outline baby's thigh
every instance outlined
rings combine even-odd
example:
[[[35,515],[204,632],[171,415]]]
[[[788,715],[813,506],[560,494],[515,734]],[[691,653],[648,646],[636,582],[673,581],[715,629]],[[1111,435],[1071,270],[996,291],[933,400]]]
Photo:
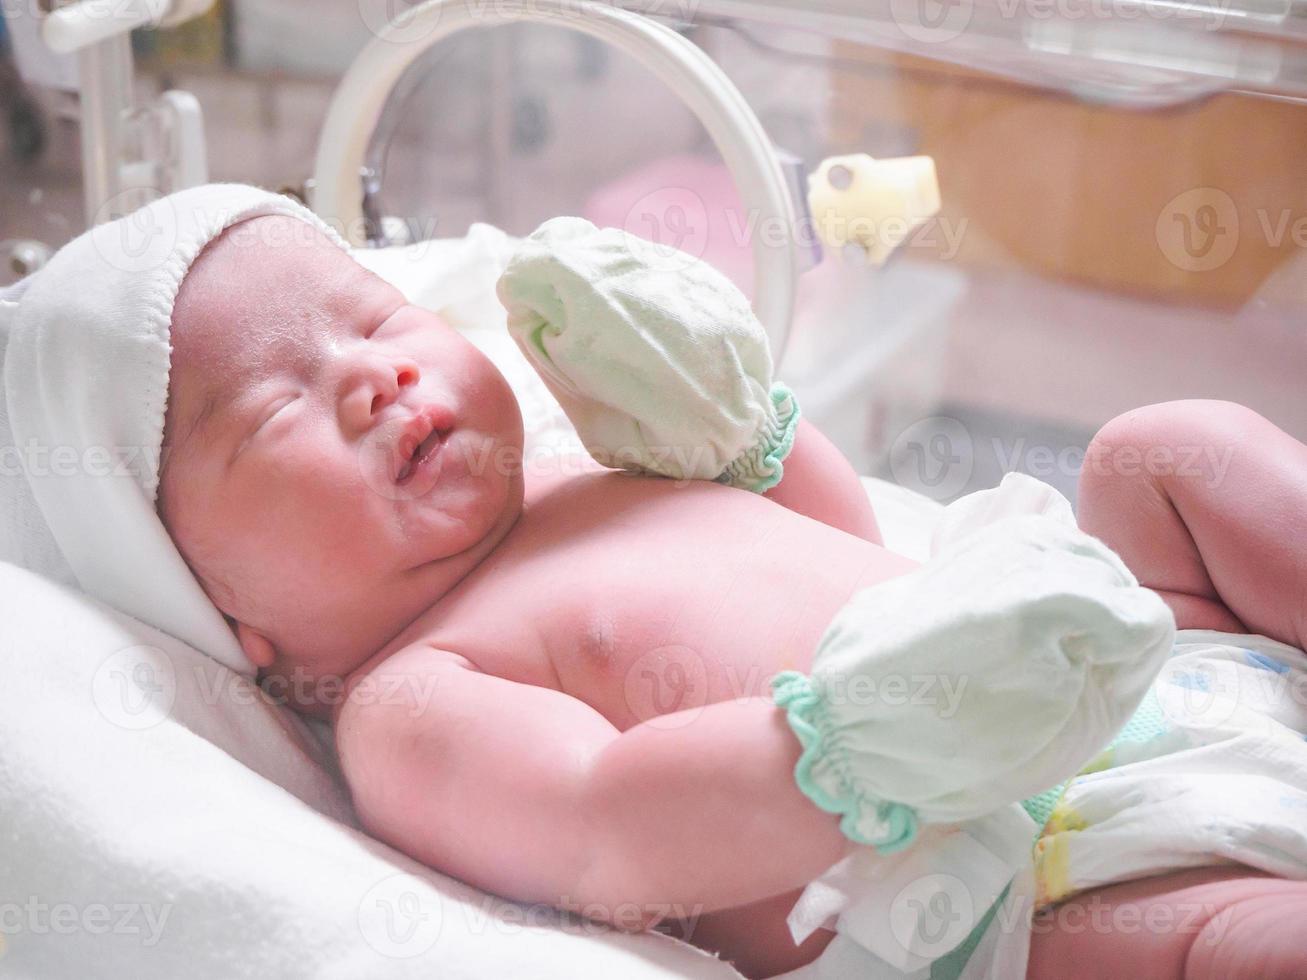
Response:
[[[1147,977],[1151,980],[1299,980],[1307,975],[1307,946],[1301,939],[1307,924],[1307,882],[1270,878],[1246,868],[1209,868],[1186,871],[1109,886],[1077,896],[1035,919],[1027,980],[1061,980],[1068,977],[1109,980],[1125,977]]]

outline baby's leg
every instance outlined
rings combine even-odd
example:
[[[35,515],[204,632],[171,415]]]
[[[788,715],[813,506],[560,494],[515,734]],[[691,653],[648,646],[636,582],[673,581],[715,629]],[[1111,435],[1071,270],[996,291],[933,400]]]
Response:
[[[874,513],[861,482],[847,459],[819,430],[805,419],[800,419],[793,446],[784,463],[784,474],[780,483],[765,493],[766,497],[789,509],[877,544],[883,543]]]
[[[1114,980],[1121,977],[1147,977],[1153,980],[1296,980],[1307,975],[1307,950],[1301,940],[1301,924],[1307,912],[1307,882],[1275,879],[1246,868],[1205,868],[1111,885],[1069,900],[1035,921],[1027,980],[1059,980],[1072,976],[1089,980]]]
[[[1307,447],[1249,409],[1227,402],[1193,400],[1160,404],[1132,411],[1106,424],[1090,445],[1080,483],[1078,517],[1082,528],[1115,549],[1144,585],[1157,590],[1173,609],[1180,627],[1259,633],[1302,648],[1307,632]]]

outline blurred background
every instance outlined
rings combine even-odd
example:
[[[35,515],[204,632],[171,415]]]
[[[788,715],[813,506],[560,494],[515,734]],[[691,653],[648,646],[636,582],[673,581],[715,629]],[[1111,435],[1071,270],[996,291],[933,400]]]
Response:
[[[862,152],[879,158],[928,153],[936,163],[943,208],[882,266],[870,266],[856,249],[808,248],[795,321],[780,373],[798,389],[806,409],[860,467],[945,500],[1021,469],[1073,493],[1083,448],[1098,425],[1133,406],[1174,398],[1227,398],[1252,406],[1301,439],[1307,439],[1307,265],[1307,189],[1298,170],[1298,149],[1307,150],[1307,77],[1295,0],[1245,9],[1225,3],[1217,26],[1120,16],[1149,3],[1097,4],[1094,17],[1038,17],[1021,5],[974,0],[966,29],[929,36],[892,24],[893,5],[868,3],[865,24],[830,0],[801,6],[785,0],[669,2],[644,6],[708,52],[741,89],[783,158],[797,190],[825,156]],[[523,235],[550,215],[571,213],[654,237],[693,240],[699,253],[752,292],[751,230],[723,161],[693,114],[654,77],[614,49],[563,27],[516,25],[467,31],[435,46],[404,75],[388,103],[369,150],[368,211],[382,217],[389,242],[462,235],[476,221]],[[372,38],[370,0],[219,0],[203,16],[172,29],[133,33],[137,97],[184,88],[202,105],[210,179],[246,181],[303,195],[331,94],[354,55]],[[0,284],[14,281],[84,227],[76,91],[37,77],[16,35],[38,4],[13,12],[0,51]]]

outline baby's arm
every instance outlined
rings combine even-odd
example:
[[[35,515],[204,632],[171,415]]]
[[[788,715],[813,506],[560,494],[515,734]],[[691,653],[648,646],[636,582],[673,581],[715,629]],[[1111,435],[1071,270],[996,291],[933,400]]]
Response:
[[[360,819],[369,832],[439,870],[509,898],[577,909],[626,929],[648,928],[679,903],[687,915],[748,903],[805,884],[838,860],[846,844],[835,817],[819,810],[796,787],[793,771],[801,749],[780,711],[766,697],[727,701],[662,717],[621,732],[589,706],[563,693],[486,675],[460,657],[414,646],[388,659],[351,693],[337,720],[337,745]],[[403,698],[371,696],[384,691],[405,691]]]
[[[807,419],[801,418],[798,424],[792,449],[784,461],[784,473],[781,482],[763,495],[789,509],[877,544],[883,543],[873,510],[858,476],[842,453]]]

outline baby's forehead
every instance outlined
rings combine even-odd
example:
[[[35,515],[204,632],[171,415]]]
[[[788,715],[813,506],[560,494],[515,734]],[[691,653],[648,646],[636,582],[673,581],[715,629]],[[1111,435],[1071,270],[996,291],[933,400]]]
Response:
[[[381,283],[342,248],[311,225],[288,216],[272,214],[237,224],[210,243],[187,271],[175,301],[171,323],[170,420],[192,427],[177,417],[229,396],[242,380],[285,363],[290,358],[307,358],[332,332],[343,328],[365,297]]]
[[[349,315],[372,276],[345,251],[314,227],[289,216],[275,215],[252,219],[227,230],[205,248],[185,275],[174,306],[172,324],[174,366],[196,363],[209,372],[245,365],[276,348],[300,341]]]

